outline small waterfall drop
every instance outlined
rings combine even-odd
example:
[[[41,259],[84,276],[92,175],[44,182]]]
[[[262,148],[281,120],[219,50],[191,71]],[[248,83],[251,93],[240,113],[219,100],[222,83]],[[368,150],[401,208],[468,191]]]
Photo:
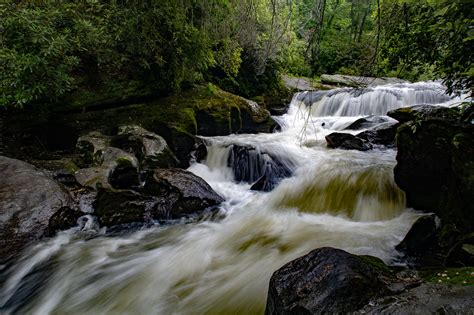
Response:
[[[350,88],[342,88],[324,92],[319,91],[315,92],[309,91],[303,92],[298,96],[298,100],[307,106],[312,107],[312,115],[317,116],[348,116],[371,115],[384,115],[389,111],[397,108],[421,104],[436,104],[445,103],[454,99],[445,93],[445,89],[442,85],[435,82],[426,83],[426,82],[409,84],[409,83],[378,86],[371,88],[356,89]]]
[[[16,264],[0,271],[4,280],[0,285],[0,314],[263,314],[271,274],[287,262],[319,247],[332,246],[357,254],[375,255],[387,262],[396,260],[398,254],[394,249],[420,214],[406,208],[403,194],[393,182],[396,151],[392,149],[376,149],[365,152],[350,150],[328,149],[324,137],[332,132],[341,130],[365,115],[385,115],[388,110],[417,103],[457,102],[443,93],[438,83],[419,83],[376,87],[365,90],[346,89],[318,92],[303,92],[295,95],[287,113],[274,119],[281,125],[281,132],[269,134],[244,134],[205,138],[209,151],[205,162],[191,164],[189,170],[206,180],[226,200],[220,207],[218,219],[148,227],[127,234],[111,235],[103,231],[74,229],[59,234],[27,249]],[[270,192],[249,190],[269,157],[291,170]],[[233,169],[232,150],[236,147],[253,148],[248,166],[255,169],[243,180],[238,178]],[[351,134],[361,131],[347,130]]]

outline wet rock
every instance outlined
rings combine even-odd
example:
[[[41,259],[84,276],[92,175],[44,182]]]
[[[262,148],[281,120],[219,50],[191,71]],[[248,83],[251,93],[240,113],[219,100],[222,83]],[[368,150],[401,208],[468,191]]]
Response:
[[[394,293],[387,283],[394,281],[387,267],[379,259],[372,257],[370,259],[349,254],[342,250],[326,247],[314,250],[307,254],[288,263],[275,272],[271,277],[265,314],[298,314],[343,313],[353,312],[363,307],[372,299]]]
[[[80,217],[84,215],[84,213],[70,208],[66,206],[60,208],[49,220],[49,225],[48,229],[49,231],[49,235],[53,236],[57,232],[62,230],[66,230],[73,227],[77,225],[77,221]]]
[[[436,217],[433,215],[428,215],[420,218],[414,223],[400,244],[395,247],[398,250],[415,259],[415,264],[432,265],[442,265],[443,263],[442,258],[437,257],[436,253],[439,252],[440,247],[439,242],[438,229],[438,225],[436,221]]]
[[[152,179],[147,180],[145,187],[146,191],[155,195],[168,196],[177,195],[177,199],[172,206],[170,210],[170,215],[174,218],[200,211],[208,207],[217,205],[225,200],[220,196],[201,178],[188,171],[179,169],[157,169],[154,173]]]
[[[371,115],[369,116],[358,119],[345,128],[343,129],[346,130],[353,130],[368,129],[376,126],[381,124],[389,122],[389,119],[385,118],[386,117],[378,116]]]
[[[245,146],[233,145],[231,152],[228,159],[228,166],[232,168],[235,181],[243,181],[250,184],[255,183],[250,189],[255,190],[270,191],[283,179],[291,176],[293,171],[293,163],[270,154],[261,151],[251,146]]]
[[[377,145],[390,146],[395,146],[395,138],[397,130],[399,123],[392,123],[388,122],[378,126],[376,126],[369,130],[363,131],[355,136],[370,143],[370,144]]]
[[[328,148],[336,148],[348,150],[353,150],[366,151],[372,149],[372,145],[366,141],[351,134],[343,133],[331,133],[325,137],[327,144]]]
[[[101,224],[108,226],[123,224],[134,222],[146,222],[148,216],[146,212],[151,210],[153,203],[153,198],[141,194],[135,191],[129,190],[117,190],[102,188],[98,190],[97,197],[94,203],[95,212],[94,213],[99,219]]]
[[[203,179],[187,171],[179,169],[158,169],[153,172],[147,172],[144,189],[128,190],[100,189],[95,204],[95,213],[99,218],[102,224],[108,226],[136,222],[147,222],[153,219],[158,220],[163,220],[174,219],[196,214],[201,212],[207,208],[219,205],[223,200]]]
[[[395,180],[401,189],[405,191],[408,205],[417,209],[434,212],[445,225],[451,223],[461,230],[469,232],[474,229],[474,181],[471,176],[474,172],[474,125],[457,123],[449,120],[431,119],[424,119],[416,122],[405,123],[398,128],[397,137],[397,164],[394,170]]]
[[[167,144],[166,140],[160,136],[145,129],[137,125],[125,125],[119,127],[117,136],[113,138],[112,145],[130,153],[133,153],[138,159],[143,168],[170,167],[175,167],[179,162]]]
[[[27,244],[48,235],[50,218],[63,206],[71,206],[72,200],[68,193],[58,184],[54,181],[46,176],[42,171],[31,165],[22,161],[0,156],[0,172],[2,175],[0,178],[0,260],[6,259]]]
[[[430,105],[416,105],[409,107],[404,107],[390,111],[386,114],[390,117],[402,123],[415,120],[426,119],[439,119],[452,121],[456,121],[456,122],[460,120],[460,108],[447,107]]]

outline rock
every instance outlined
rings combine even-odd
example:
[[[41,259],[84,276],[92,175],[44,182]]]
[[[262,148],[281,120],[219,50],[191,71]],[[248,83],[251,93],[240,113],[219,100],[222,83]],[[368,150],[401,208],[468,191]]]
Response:
[[[456,122],[460,120],[460,112],[459,108],[448,107],[429,105],[415,105],[415,106],[399,108],[388,112],[387,115],[392,118],[402,123],[415,120],[426,119],[439,119],[452,121]]]
[[[51,179],[46,176],[43,172],[31,165],[22,161],[0,156],[0,194],[0,260],[5,259],[17,252],[29,243],[40,239],[48,235],[49,229],[49,219],[62,207],[67,206],[71,206],[72,200],[68,193],[61,186]]]
[[[110,146],[111,138],[97,131],[93,131],[89,133],[78,138],[76,146],[76,152],[80,158],[81,166],[88,166],[94,164],[100,164],[100,158],[101,160],[100,152],[106,148]]]
[[[253,101],[241,98],[239,105],[230,107],[228,112],[220,112],[210,111],[209,108],[199,109],[196,112],[197,134],[204,136],[210,136],[227,135],[233,133],[247,133],[272,132],[272,131],[276,124],[271,118],[269,112],[264,108]]]
[[[462,238],[455,246],[453,246],[447,254],[446,261],[447,266],[461,267],[470,266],[474,266],[474,233],[470,233]]]
[[[343,129],[346,130],[353,130],[368,129],[376,126],[381,124],[389,122],[389,119],[385,118],[386,117],[378,116],[371,115],[369,116],[358,119],[345,128]]]
[[[258,150],[256,148],[249,146],[245,146],[233,145],[228,158],[228,166],[232,168],[235,180],[239,182],[243,181],[250,184],[255,183],[250,189],[255,190],[270,191],[283,179],[291,176],[293,171],[294,166],[292,162]]]
[[[119,127],[118,134],[112,141],[112,145],[135,155],[138,159],[143,168],[170,167],[175,167],[179,162],[169,147],[165,139],[160,136],[145,129],[137,125],[124,125]]]
[[[144,189],[128,190],[100,189],[95,204],[95,213],[99,218],[101,223],[107,226],[136,222],[147,222],[153,219],[158,220],[163,220],[174,219],[196,214],[210,207],[216,206],[222,202],[223,200],[203,179],[187,171],[179,169],[158,169],[153,172],[147,172]]]
[[[78,170],[75,174],[76,180],[83,186],[96,189],[98,185],[105,188],[110,188],[116,185],[116,188],[129,188],[138,185],[138,161],[133,155],[120,149],[112,147],[108,147],[95,152],[95,166]]]
[[[366,151],[372,149],[372,145],[366,141],[351,134],[343,133],[339,133],[335,132],[328,135],[325,138],[327,142],[327,146],[330,148],[336,148],[348,150],[355,150]]]
[[[397,137],[397,164],[394,170],[395,180],[399,187],[405,191],[408,205],[417,209],[433,212],[439,217],[444,224],[453,223],[460,231],[471,232],[474,227],[474,182],[473,178],[474,170],[474,126],[441,119],[424,119],[414,123],[406,123],[398,128]]]
[[[379,78],[344,75],[337,74],[333,75],[324,74],[320,77],[322,84],[333,84],[354,87],[373,86],[402,83],[406,83],[407,81],[396,78],[383,77]]]
[[[125,189],[135,187],[139,185],[139,176],[137,167],[133,165],[133,163],[128,159],[119,159],[115,162],[117,163],[111,170],[108,177],[108,181],[113,188],[120,189]]]
[[[363,131],[355,136],[363,140],[364,140],[373,145],[395,146],[395,138],[397,130],[399,124],[394,122],[394,123],[389,122],[378,126],[376,126],[369,130]]]
[[[150,217],[149,213],[153,205],[154,199],[149,196],[142,195],[138,192],[130,190],[117,190],[102,188],[98,190],[96,199],[94,203],[95,212],[94,213],[99,219],[101,224],[108,226],[123,224],[134,222],[146,222]]]
[[[309,107],[313,105],[315,103],[320,101],[324,96],[328,95],[331,91],[321,91],[317,90],[319,91],[307,91],[296,94],[296,100],[301,102],[306,105],[305,106]]]
[[[303,314],[348,313],[358,310],[364,306],[372,299],[393,293],[388,284],[393,280],[388,268],[377,258],[368,258],[356,256],[339,249],[325,247],[314,250],[307,254],[288,263],[275,272],[271,277],[265,314]]]
[[[422,265],[443,265],[443,261],[441,257],[437,257],[436,253],[440,250],[438,231],[438,227],[436,222],[436,218],[433,214],[432,215],[424,216],[417,219],[404,238],[395,248],[407,255],[415,259],[415,264]]]
[[[441,284],[424,283],[419,286],[397,295],[378,299],[374,301],[359,311],[353,314],[447,314],[471,314],[474,307],[474,286],[456,286]]]
[[[57,232],[62,230],[66,230],[73,227],[77,225],[77,221],[80,217],[84,215],[84,213],[75,210],[66,206],[60,208],[49,220],[49,235],[53,236]]]
[[[188,171],[177,169],[157,169],[153,175],[153,179],[146,182],[145,187],[146,191],[150,192],[154,195],[158,195],[170,197],[176,196],[177,199],[169,210],[171,217],[175,218],[190,214],[204,209],[208,207],[216,206],[225,200],[220,196],[201,178]]]

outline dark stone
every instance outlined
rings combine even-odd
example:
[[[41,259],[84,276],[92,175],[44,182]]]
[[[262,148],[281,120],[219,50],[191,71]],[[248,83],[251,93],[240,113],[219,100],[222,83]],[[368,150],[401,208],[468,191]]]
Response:
[[[148,180],[144,188],[155,195],[163,195],[167,196],[178,195],[175,203],[171,206],[170,213],[172,218],[175,218],[201,211],[208,207],[216,206],[225,200],[220,196],[201,178],[188,171],[179,169],[158,169],[154,172],[152,180]]]
[[[348,127],[344,128],[344,130],[356,130],[372,128],[373,127],[379,125],[383,123],[387,123],[388,119],[384,117],[380,116],[377,116],[372,115],[358,119],[354,122],[349,125]]]
[[[49,219],[49,235],[53,236],[57,232],[62,230],[66,230],[73,227],[77,225],[77,221],[80,217],[84,215],[84,213],[72,209],[68,207],[62,207]]]
[[[353,312],[363,307],[372,299],[393,293],[388,284],[393,280],[388,268],[378,259],[373,257],[369,258],[356,256],[339,249],[326,247],[314,250],[307,254],[288,263],[275,272],[271,277],[265,314],[317,314],[346,313]]]
[[[146,222],[147,217],[146,214],[148,204],[152,202],[152,198],[131,190],[121,190],[99,189],[97,195],[94,205],[95,210],[94,214],[98,217],[101,224],[107,226],[130,223],[133,222]]]
[[[143,188],[136,188],[135,191],[129,190],[100,189],[94,204],[95,208],[95,213],[99,218],[101,223],[107,226],[137,222],[148,222],[153,219],[162,220],[174,219],[197,214],[210,207],[216,206],[222,202],[223,200],[203,179],[187,171],[180,169],[158,169],[153,172],[150,171],[145,174],[145,184]]]
[[[138,186],[139,184],[139,178],[138,169],[128,160],[119,160],[117,166],[110,172],[108,180],[110,184],[113,188],[120,189],[126,189]]]
[[[288,106],[284,107],[274,108],[269,109],[270,114],[276,116],[280,116],[286,114],[288,110]]]
[[[355,136],[372,144],[377,145],[391,146],[395,146],[395,138],[397,130],[399,124],[395,123],[387,123],[362,132]]]
[[[408,205],[417,209],[433,212],[439,217],[444,224],[452,223],[462,231],[472,231],[474,227],[474,182],[471,177],[474,172],[474,126],[438,119],[421,120],[416,123],[406,123],[398,128],[397,137],[397,164],[394,170],[395,180],[399,187],[405,191]]]
[[[366,151],[372,149],[372,145],[366,141],[351,134],[343,133],[335,133],[328,134],[325,138],[327,142],[327,146],[330,148],[336,148],[348,150],[353,150]]]
[[[460,120],[460,112],[459,108],[447,107],[431,105],[415,105],[415,106],[399,108],[388,112],[387,115],[392,118],[402,123],[415,120],[424,119],[436,119],[447,120],[456,122]]]
[[[459,267],[474,266],[474,233],[470,233],[462,238],[456,245],[451,248],[447,255],[446,261],[446,265],[455,267]]]
[[[426,283],[424,283],[419,286],[406,291],[398,295],[379,298],[354,314],[371,314],[375,315],[384,314],[464,314],[471,314],[474,307],[474,286],[466,286]]]
[[[233,145],[232,149],[229,155],[228,162],[228,166],[232,168],[235,180],[239,182],[243,181],[250,184],[255,183],[250,189],[255,190],[270,191],[283,179],[291,176],[293,171],[294,165],[289,161],[261,151],[251,146],[245,146]]]
[[[53,179],[67,187],[75,187],[79,186],[79,184],[76,179],[74,175],[70,172],[65,170],[62,170],[58,171],[54,174]]]
[[[50,218],[63,206],[71,206],[72,200],[68,193],[57,183],[53,180],[47,177],[43,172],[31,165],[22,161],[1,156],[0,158],[0,261],[6,259],[19,251],[25,246],[31,242],[38,240],[48,235]]]
[[[432,248],[435,243],[436,245],[437,237],[436,238],[437,227],[436,220],[434,215],[430,215],[428,216],[424,216],[420,218],[415,222],[406,235],[401,243],[396,246],[397,250],[405,252],[409,254],[416,255],[417,253],[424,252]]]
[[[199,139],[198,140],[195,144],[195,150],[193,151],[193,155],[194,161],[198,162],[198,163],[206,159],[207,155],[207,147],[203,140]]]

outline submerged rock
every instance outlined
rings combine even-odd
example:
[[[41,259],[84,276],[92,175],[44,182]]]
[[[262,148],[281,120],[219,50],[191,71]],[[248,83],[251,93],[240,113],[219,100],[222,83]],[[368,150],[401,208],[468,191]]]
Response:
[[[372,149],[372,145],[366,141],[351,134],[343,133],[339,133],[335,132],[328,135],[325,138],[327,142],[327,146],[330,148],[336,148],[348,150],[353,150],[366,151]]]
[[[2,175],[0,178],[0,260],[6,259],[13,254],[29,243],[37,240],[49,234],[49,229],[50,219],[61,207],[72,206],[72,200],[67,191],[37,168],[25,162],[18,160],[0,156],[0,172]]]
[[[307,254],[288,263],[275,272],[271,277],[265,314],[296,314],[347,313],[356,311],[363,307],[372,299],[394,293],[393,289],[388,284],[393,281],[393,276],[383,262],[377,258],[352,255],[342,250],[327,247],[314,250]]]
[[[99,190],[95,204],[95,213],[99,218],[102,224],[108,226],[136,222],[147,222],[153,219],[160,220],[174,219],[199,213],[205,209],[220,204],[223,200],[203,179],[187,171],[179,169],[158,169],[147,174],[144,187],[133,190],[125,190],[103,189]]]

